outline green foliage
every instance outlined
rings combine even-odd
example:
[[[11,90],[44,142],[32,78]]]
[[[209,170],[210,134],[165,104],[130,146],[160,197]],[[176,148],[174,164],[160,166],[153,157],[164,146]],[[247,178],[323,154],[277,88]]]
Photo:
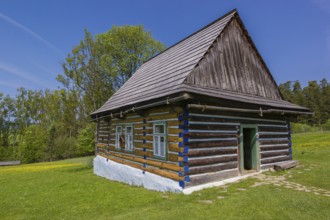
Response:
[[[318,84],[317,81],[309,81],[308,86],[302,88],[298,80],[294,82],[288,81],[285,83],[279,85],[280,90],[285,100],[292,102],[299,105],[304,106],[310,109],[315,113],[314,117],[305,118],[301,117],[298,121],[302,123],[307,123],[311,125],[317,125],[321,128],[321,125],[326,123],[330,118],[330,85],[326,79],[322,79]]]
[[[136,70],[142,63],[165,48],[163,44],[152,38],[150,32],[145,31],[142,26],[115,26],[110,30],[95,37],[85,29],[85,37],[68,55],[62,65],[63,73],[58,75],[57,79],[66,88],[52,91],[48,90],[28,90],[20,87],[15,98],[0,94],[0,160],[7,160],[11,159],[20,160],[24,163],[30,163],[40,161],[49,161],[80,156],[90,155],[94,153],[94,142],[95,125],[90,123],[89,115],[103,104]]]
[[[94,124],[89,123],[85,128],[80,130],[77,141],[77,154],[80,156],[85,156],[94,154],[95,150],[95,129],[96,131],[95,124]]]
[[[324,129],[322,130],[329,131],[330,131],[330,120],[329,118],[325,124],[323,124],[322,128]]]
[[[95,40],[91,33],[85,30],[85,38],[72,51],[68,56],[62,65],[64,74],[60,74],[57,78],[66,88],[79,94],[81,102],[86,114],[89,114],[101,106],[121,85],[128,80],[141,64],[151,57],[160,52],[166,47],[163,44],[152,38],[150,32],[146,32],[142,26],[113,26],[110,30],[102,34],[97,35]]]
[[[109,73],[112,77],[112,87],[116,90],[120,88],[145,61],[162,51],[166,48],[162,43],[152,38],[151,33],[146,31],[142,25],[136,26],[130,26],[114,26],[108,31],[102,34],[96,36],[97,51],[100,53],[100,62],[99,64],[102,71]]]
[[[44,148],[45,150],[45,143],[47,139],[47,132],[43,127],[36,125],[32,125],[25,129],[24,135],[21,136],[21,140],[19,145],[21,150],[22,155],[21,160],[24,163],[31,163],[40,161],[42,159]]]
[[[299,123],[291,123],[291,132],[294,133],[298,133],[315,132],[320,131],[320,127],[316,126],[311,126],[307,124]]]

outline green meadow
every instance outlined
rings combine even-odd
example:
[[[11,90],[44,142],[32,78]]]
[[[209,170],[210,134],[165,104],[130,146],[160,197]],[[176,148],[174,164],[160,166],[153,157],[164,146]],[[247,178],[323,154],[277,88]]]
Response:
[[[330,219],[330,132],[319,132],[293,135],[294,159],[299,160],[301,165],[294,169],[278,172],[267,172],[254,177],[224,186],[211,188],[195,192],[190,195],[167,193],[162,193],[107,180],[94,175],[91,166],[91,157],[73,159],[54,162],[5,167],[0,167],[0,219]]]

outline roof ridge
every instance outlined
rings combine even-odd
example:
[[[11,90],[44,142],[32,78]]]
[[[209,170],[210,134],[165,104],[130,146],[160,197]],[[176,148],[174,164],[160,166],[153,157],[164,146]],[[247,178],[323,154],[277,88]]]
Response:
[[[217,22],[221,20],[229,15],[233,13],[238,13],[237,9],[235,7],[234,9],[228,12],[224,15],[216,19],[210,23],[204,26],[191,34],[184,38],[167,48],[161,52],[150,58],[144,62],[141,66],[146,63],[150,61],[158,56],[163,53],[175,46],[192,36],[203,30]]]

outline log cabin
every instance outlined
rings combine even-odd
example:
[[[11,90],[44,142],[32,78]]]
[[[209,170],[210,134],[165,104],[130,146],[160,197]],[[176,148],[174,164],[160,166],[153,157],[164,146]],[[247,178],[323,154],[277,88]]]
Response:
[[[290,121],[295,120],[298,115],[312,115],[309,109],[285,101],[273,77],[248,33],[237,11],[233,10],[145,62],[121,88],[99,109],[90,115],[97,124],[96,139],[96,157],[94,163],[94,173],[107,178],[162,191],[178,191],[185,188],[238,176],[271,168],[275,165],[292,159],[292,146],[290,132]]]

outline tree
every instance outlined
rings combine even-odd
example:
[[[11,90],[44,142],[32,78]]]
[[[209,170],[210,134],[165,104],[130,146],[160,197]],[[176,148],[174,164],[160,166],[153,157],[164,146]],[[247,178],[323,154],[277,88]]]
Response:
[[[63,84],[67,89],[79,95],[80,102],[82,105],[81,107],[85,109],[86,116],[100,106],[104,100],[103,96],[112,94],[113,89],[107,85],[109,80],[106,74],[100,71],[99,64],[99,55],[96,48],[95,42],[91,33],[85,30],[85,38],[81,41],[79,45],[75,47],[66,59],[66,60],[62,65],[64,75],[58,74],[57,80]]]
[[[146,31],[142,25],[137,26],[114,26],[108,31],[102,34],[96,35],[96,41],[100,55],[100,66],[103,71],[112,75],[112,87],[116,90],[120,88],[136,71],[144,62],[165,49],[165,46],[160,42],[152,38],[151,33]]]
[[[73,91],[79,95],[82,106],[87,117],[90,113],[98,108],[132,75],[141,64],[151,57],[163,50],[165,46],[152,38],[150,33],[145,31],[142,26],[127,26],[119,27],[115,26],[110,30],[103,34],[97,35],[95,40],[89,31],[85,30],[85,38],[72,51],[68,56],[62,65],[64,74],[60,74],[57,78],[68,90]]]
[[[329,82],[325,79],[323,79],[320,81],[321,95],[321,101],[322,105],[321,107],[321,111],[322,117],[321,115],[322,121],[322,123],[326,123],[329,120],[330,116],[330,86]]]
[[[327,123],[330,117],[330,85],[326,79],[322,79],[319,83],[316,81],[309,81],[307,87],[306,85],[303,89],[299,81],[294,81],[293,86],[291,81],[284,83],[279,86],[282,93],[285,99],[286,100],[294,103],[300,105],[304,106],[310,109],[315,113],[314,117],[308,117],[307,120],[309,124],[316,125],[321,125]],[[306,118],[300,117],[300,122],[306,123]]]
[[[15,100],[13,99],[9,96],[5,96],[4,97],[2,93],[0,93],[0,142],[0,146],[9,146],[9,139],[10,131],[11,131],[14,124],[12,118],[15,113],[16,109],[15,108]]]
[[[314,117],[310,119],[311,124],[315,124],[319,125],[322,123],[321,116],[321,104],[322,106],[321,99],[321,92],[320,87],[317,82],[318,81],[310,81],[309,80],[307,88],[306,86],[303,91],[305,96],[306,102],[306,107],[309,108],[315,113]]]
[[[287,81],[287,82],[279,84],[279,88],[285,100],[289,101],[290,102],[294,101],[293,100],[292,89],[292,81]]]
[[[293,102],[299,105],[305,106],[304,102],[304,98],[302,88],[300,83],[297,79],[297,81],[295,81],[292,87],[294,88],[292,90]]]

